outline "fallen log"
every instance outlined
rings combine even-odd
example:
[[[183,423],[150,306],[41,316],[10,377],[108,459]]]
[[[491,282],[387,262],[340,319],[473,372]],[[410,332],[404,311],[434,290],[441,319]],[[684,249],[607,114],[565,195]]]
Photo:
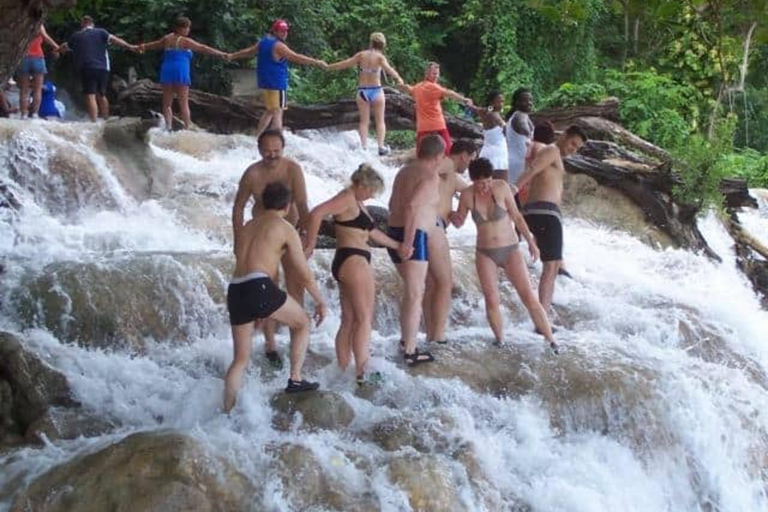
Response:
[[[612,142],[589,140],[579,153],[564,159],[566,170],[571,173],[586,174],[602,185],[618,190],[635,202],[643,211],[648,221],[670,236],[681,247],[702,251],[708,256],[719,261],[719,257],[709,246],[697,226],[695,219],[698,210],[676,203],[671,193],[677,181],[673,174],[666,172],[662,166],[654,165],[645,157],[631,153]]]
[[[196,90],[189,90],[189,102],[193,121],[202,128],[215,133],[248,133],[254,130],[264,110],[263,106],[252,102],[215,95]],[[331,128],[352,129],[357,127],[359,119],[356,103],[352,100],[341,100],[334,103],[310,106],[290,105],[284,114],[284,125],[293,130],[305,130]],[[140,80],[118,92],[115,111],[118,115],[148,117],[156,114],[160,109],[162,94],[161,86],[149,80]],[[413,130],[415,115],[414,104],[412,98],[386,86],[385,91],[387,102],[385,119],[389,130]],[[478,124],[446,114],[446,122],[453,138],[482,139],[482,129]]]
[[[619,123],[620,121],[619,99],[612,97],[595,104],[579,105],[568,107],[549,108],[543,109],[530,115],[534,123],[546,120],[552,122],[558,130],[563,130],[580,118],[585,117],[596,117]]]

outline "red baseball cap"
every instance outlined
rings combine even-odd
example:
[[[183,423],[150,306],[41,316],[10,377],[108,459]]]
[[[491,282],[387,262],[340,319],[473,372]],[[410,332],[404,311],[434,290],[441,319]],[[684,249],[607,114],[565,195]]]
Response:
[[[289,29],[289,24],[283,19],[277,19],[273,22],[272,27],[271,31],[275,32],[287,32]]]

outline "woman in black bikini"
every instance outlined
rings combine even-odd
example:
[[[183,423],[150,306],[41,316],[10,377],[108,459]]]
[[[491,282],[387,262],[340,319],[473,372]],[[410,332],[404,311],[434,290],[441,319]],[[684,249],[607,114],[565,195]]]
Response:
[[[492,179],[493,165],[486,158],[478,158],[469,165],[469,174],[473,184],[461,192],[458,211],[452,215],[452,223],[461,228],[469,212],[477,227],[476,256],[476,268],[485,298],[487,316],[498,345],[503,343],[503,318],[501,312],[498,279],[498,268],[502,269],[515,288],[521,300],[528,311],[538,331],[543,334],[553,351],[558,351],[546,313],[539,302],[531,285],[529,273],[519,248],[519,240],[514,228],[513,223],[526,239],[532,258],[537,259],[540,253],[534,239],[516,205],[511,188],[504,180]]]
[[[383,179],[370,165],[362,164],[351,176],[352,184],[327,201],[317,206],[311,212],[306,236],[305,253],[308,258],[313,253],[322,219],[329,215],[333,215],[337,247],[332,266],[333,277],[339,282],[341,309],[341,324],[335,341],[338,363],[345,370],[354,354],[357,381],[360,386],[366,383],[365,370],[369,357],[369,344],[374,309],[375,287],[373,272],[370,263],[371,256],[368,241],[372,241],[382,246],[397,250],[401,245],[376,228],[362,202],[381,192],[384,187]],[[378,380],[379,375],[371,374],[368,381]]]

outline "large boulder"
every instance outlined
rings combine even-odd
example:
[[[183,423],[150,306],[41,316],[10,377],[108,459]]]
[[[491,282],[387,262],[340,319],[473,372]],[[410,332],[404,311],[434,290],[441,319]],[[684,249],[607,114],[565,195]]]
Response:
[[[286,430],[294,420],[297,413],[301,415],[302,427],[312,429],[339,430],[345,428],[354,420],[355,415],[352,407],[339,394],[328,391],[316,391],[296,394],[278,393],[271,399],[270,404],[276,413],[273,423],[275,427]]]
[[[142,353],[148,337],[159,341],[184,342],[191,336],[206,335],[223,321],[224,311],[217,305],[223,303],[227,276],[232,263],[229,255],[215,256],[209,255],[151,254],[123,257],[97,263],[59,262],[49,265],[42,272],[26,275],[12,294],[6,312],[10,310],[24,327],[45,327],[62,340],[75,341],[83,346],[110,349],[123,348]]]
[[[461,500],[449,466],[436,456],[426,455],[417,456],[408,455],[396,458],[390,462],[388,469],[390,479],[405,492],[412,510],[427,512],[457,512],[467,510]]]
[[[10,512],[172,512],[176,511],[217,512],[250,511],[257,494],[250,482],[227,461],[212,455],[202,446],[191,438],[176,432],[146,432],[132,435],[95,453],[80,456],[41,475],[17,495]]]
[[[51,407],[77,407],[78,403],[72,398],[68,382],[62,374],[49,367],[36,356],[24,348],[20,340],[10,333],[0,332],[0,406],[0,443],[20,443],[28,428],[45,415]]]
[[[284,444],[267,450],[276,458],[276,466],[272,472],[277,474],[285,490],[286,495],[295,510],[308,510],[312,509],[333,510],[342,510],[346,512],[360,512],[374,510],[378,508],[377,500],[372,493],[355,494],[346,489],[342,482],[330,476],[315,456],[311,450],[301,446],[289,444]],[[340,460],[335,463],[341,464]]]

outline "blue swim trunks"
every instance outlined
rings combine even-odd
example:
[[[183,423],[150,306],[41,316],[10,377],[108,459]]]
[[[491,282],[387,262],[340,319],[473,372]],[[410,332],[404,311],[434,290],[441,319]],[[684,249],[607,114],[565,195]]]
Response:
[[[413,253],[409,260],[412,261],[428,261],[427,233],[419,229],[417,229],[415,233],[413,244]],[[402,242],[404,239],[404,227],[388,227],[387,234],[392,239]],[[393,263],[398,264],[403,263],[396,250],[387,248],[387,251]]]
[[[378,96],[382,91],[382,86],[369,86],[367,87],[358,87],[358,94],[364,101],[368,103],[372,103]]]

